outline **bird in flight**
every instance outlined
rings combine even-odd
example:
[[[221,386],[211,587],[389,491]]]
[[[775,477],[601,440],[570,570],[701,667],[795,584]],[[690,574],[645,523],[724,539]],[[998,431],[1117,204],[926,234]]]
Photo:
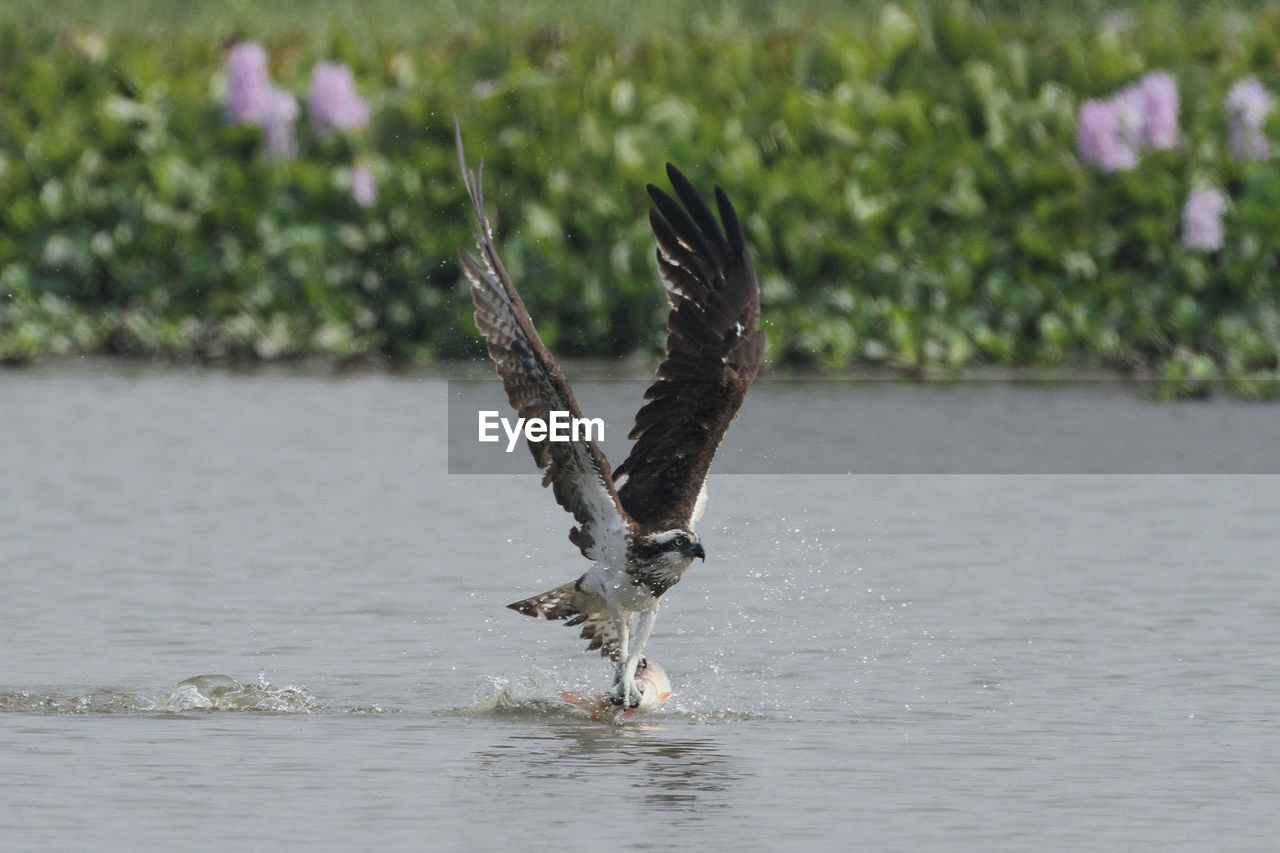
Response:
[[[647,189],[654,205],[649,217],[658,244],[657,259],[670,304],[665,355],[628,437],[635,442],[627,459],[614,471],[595,441],[527,441],[534,459],[559,504],[577,520],[568,538],[593,565],[576,580],[507,606],[521,613],[581,627],[580,636],[616,662],[611,699],[625,709],[641,705],[643,683],[635,678],[664,594],[679,581],[695,557],[705,561],[705,550],[694,528],[705,506],[707,474],[717,448],[758,372],[767,337],[760,327],[759,288],[738,215],[722,189],[714,189],[719,222],[688,179],[669,163],[666,171],[677,198],[650,184]],[[485,339],[511,405],[522,418],[548,419],[552,411],[583,417],[557,361],[541,341],[530,316],[499,257],[482,196],[483,161],[474,172],[467,167],[459,128],[455,128],[462,177],[473,208],[478,259],[462,251],[461,264],[471,284],[477,327]]]

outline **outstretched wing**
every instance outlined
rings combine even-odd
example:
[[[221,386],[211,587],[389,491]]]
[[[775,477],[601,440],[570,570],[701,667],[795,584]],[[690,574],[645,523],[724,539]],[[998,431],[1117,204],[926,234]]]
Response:
[[[483,165],[474,173],[467,168],[460,131],[456,126],[458,155],[463,178],[476,218],[475,237],[481,261],[461,252],[461,263],[471,283],[476,322],[501,377],[510,403],[521,417],[549,420],[551,411],[567,411],[575,419],[583,416],[557,363],[541,341],[525,307],[502,264],[495,246],[491,227],[484,210],[481,184]],[[608,462],[594,441],[560,442],[528,441],[535,463],[544,471],[543,486],[551,484],[557,502],[575,517],[579,525],[571,530],[570,539],[588,559],[606,560],[610,551],[623,547],[628,520],[614,488]]]
[[[658,244],[657,258],[671,305],[668,321],[667,355],[646,395],[629,437],[635,440],[632,451],[614,475],[623,507],[634,520],[649,527],[690,527],[714,453],[735,416],[760,366],[766,335],[759,327],[760,308],[757,282],[739,218],[724,192],[717,186],[714,195],[724,230],[692,184],[670,163],[666,170],[680,202],[651,184],[647,189],[656,207],[649,215]]]

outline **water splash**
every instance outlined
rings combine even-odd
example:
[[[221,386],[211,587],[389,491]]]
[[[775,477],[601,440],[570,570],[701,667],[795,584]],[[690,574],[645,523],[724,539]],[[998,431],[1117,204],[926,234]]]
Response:
[[[175,685],[158,704],[157,709],[162,711],[179,712],[196,710],[209,711],[246,711],[264,713],[309,713],[325,710],[314,696],[303,687],[291,685],[279,688],[272,687],[261,674],[258,683],[245,685],[226,675],[214,674],[191,677]]]
[[[157,700],[144,694],[111,689],[100,689],[81,694],[63,695],[48,692],[25,690],[0,692],[0,712],[61,715],[214,712],[242,712],[284,714],[313,713],[327,710],[306,688],[293,685],[273,688],[261,674],[256,684],[243,684],[226,675],[211,674],[195,676],[179,682]]]
[[[443,713],[448,716],[518,720],[523,719],[544,718],[556,721],[568,721],[582,718],[582,713],[559,698],[560,688],[553,687],[554,676],[544,674],[540,676],[528,675],[515,679],[499,676],[488,676],[482,679],[476,702],[470,706],[451,709]]]
[[[146,696],[101,688],[82,695],[65,696],[24,690],[18,691],[0,692],[0,712],[64,715],[89,714],[123,714],[156,711],[156,703]]]
[[[565,691],[586,696],[600,694],[599,688],[580,684],[569,687],[557,686],[555,675],[526,675],[514,680],[504,677],[490,676],[483,679],[480,696],[474,705],[448,710],[444,715],[519,721],[539,720],[551,723],[572,723],[580,725],[624,725],[628,728],[650,727],[667,722],[715,724],[778,719],[772,715],[717,707],[710,699],[693,697],[675,698],[663,706],[634,715],[625,720],[605,715],[591,715],[562,698]]]
[[[304,687],[295,685],[273,686],[261,674],[256,683],[242,683],[224,674],[204,674],[181,680],[159,695],[108,688],[79,692],[42,689],[0,689],[0,713],[51,715],[182,715],[223,713],[268,714],[386,714],[415,713],[414,709],[390,708],[377,705],[336,707],[325,704]],[[489,677],[481,680],[475,701],[468,706],[447,708],[418,708],[416,712],[428,716],[570,724],[574,727],[624,724],[629,729],[640,729],[669,722],[715,724],[778,719],[771,714],[739,710],[716,703],[710,696],[680,692],[662,707],[637,714],[627,720],[597,719],[561,698],[564,691],[585,696],[601,694],[600,685],[579,681],[571,683],[558,673],[549,672],[517,678]]]

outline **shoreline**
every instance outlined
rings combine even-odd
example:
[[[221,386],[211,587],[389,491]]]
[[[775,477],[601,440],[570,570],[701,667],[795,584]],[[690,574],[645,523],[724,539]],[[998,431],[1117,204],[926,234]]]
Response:
[[[194,372],[236,375],[270,375],[306,378],[381,375],[394,377],[467,381],[497,379],[488,357],[472,360],[452,359],[420,364],[400,364],[374,358],[340,360],[311,357],[265,361],[243,360],[204,361],[117,355],[86,354],[42,356],[25,362],[0,364],[0,376],[47,373],[163,373]],[[1138,387],[1191,381],[1209,386],[1239,384],[1241,380],[1218,377],[1193,380],[1160,376],[1151,371],[1130,371],[1098,367],[1005,366],[988,365],[951,369],[919,369],[914,367],[858,366],[839,368],[816,368],[765,364],[758,380],[765,382],[897,382],[945,385],[978,382],[1046,384],[1096,382],[1119,383]],[[558,358],[558,362],[568,378],[577,381],[649,381],[654,375],[660,359],[628,358],[616,360]],[[1261,377],[1254,382],[1280,382],[1280,377]]]

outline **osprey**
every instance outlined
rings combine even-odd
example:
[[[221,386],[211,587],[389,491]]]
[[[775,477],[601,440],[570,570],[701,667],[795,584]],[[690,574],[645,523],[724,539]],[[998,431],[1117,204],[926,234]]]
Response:
[[[719,222],[691,183],[669,163],[666,170],[679,202],[651,184],[646,188],[654,204],[649,217],[658,243],[657,258],[670,304],[666,353],[628,437],[635,441],[627,459],[614,471],[595,442],[528,441],[530,450],[559,504],[577,520],[568,537],[593,564],[582,576],[557,588],[507,606],[521,613],[582,626],[580,636],[617,663],[611,699],[625,708],[639,706],[643,694],[635,675],[658,613],[660,598],[678,582],[695,557],[705,561],[705,550],[694,530],[705,503],[705,480],[715,452],[758,371],[766,337],[759,325],[758,285],[739,218],[722,189],[714,189]],[[456,128],[459,163],[475,217],[475,237],[480,259],[461,252],[461,264],[471,284],[476,321],[511,402],[521,417],[547,419],[551,411],[568,411],[575,419],[583,416],[554,357],[544,345],[498,254],[482,198],[483,161],[476,172],[467,168],[460,131]]]

